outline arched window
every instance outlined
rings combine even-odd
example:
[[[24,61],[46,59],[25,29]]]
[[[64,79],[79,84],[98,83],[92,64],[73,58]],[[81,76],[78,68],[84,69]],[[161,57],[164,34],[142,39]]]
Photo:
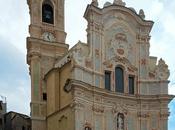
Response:
[[[124,93],[124,78],[123,69],[119,67],[116,67],[115,70],[115,80],[116,92]]]
[[[124,130],[124,114],[120,113],[117,115],[117,130]]]
[[[47,1],[43,3],[42,8],[42,22],[47,22],[45,23],[53,24],[54,22],[54,13],[53,8],[50,3],[51,2],[47,2]]]

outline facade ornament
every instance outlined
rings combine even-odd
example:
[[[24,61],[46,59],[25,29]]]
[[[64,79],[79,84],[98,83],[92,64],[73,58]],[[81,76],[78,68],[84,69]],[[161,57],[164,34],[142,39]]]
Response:
[[[64,87],[64,91],[68,93],[71,91],[72,87],[70,83],[71,80],[69,79],[67,79],[65,84]]]
[[[124,105],[120,104],[115,104],[112,109],[112,112],[113,114],[124,113],[126,116],[128,112],[127,107],[124,103]]]
[[[103,7],[106,7],[111,5],[111,3],[110,2],[106,2]]]
[[[145,19],[145,15],[143,9],[140,9],[139,14],[142,19]]]
[[[98,6],[98,0],[92,0],[92,3],[91,4],[95,6]]]
[[[167,80],[169,77],[170,73],[168,67],[168,66],[162,58],[159,60],[157,67],[156,65],[156,73],[158,78],[162,80]]]
[[[82,48],[80,47],[78,47],[74,49],[73,54],[73,58],[76,63],[80,65],[82,65],[83,61],[83,55]]]
[[[90,68],[92,68],[92,61],[90,57],[89,57],[85,59],[85,67]]]
[[[111,47],[116,55],[118,55],[122,57],[126,57],[127,55],[128,50],[127,45],[127,39],[126,35],[122,33],[119,33],[115,35],[111,42]]]
[[[79,110],[84,109],[85,105],[84,107],[84,104],[79,102],[75,100],[76,101],[73,101],[70,105],[70,106],[74,112],[74,110]]]
[[[104,107],[102,106],[93,105],[92,108],[92,110],[98,113],[103,113],[104,111]]]
[[[117,118],[117,130],[124,130],[124,115],[122,113],[118,113]]]
[[[114,0],[114,2],[112,2],[116,5],[125,6],[127,4],[121,0]]]
[[[141,111],[137,113],[137,116],[140,118],[149,118],[150,116],[151,115],[147,112],[141,112]]]
[[[163,112],[165,113],[160,113],[160,118],[165,118],[165,119],[169,117],[170,113],[171,112]]]

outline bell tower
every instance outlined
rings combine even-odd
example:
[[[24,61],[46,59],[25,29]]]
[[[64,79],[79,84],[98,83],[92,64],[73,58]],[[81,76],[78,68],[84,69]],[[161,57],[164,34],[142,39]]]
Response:
[[[50,70],[54,68],[54,65],[56,61],[60,59],[68,50],[68,46],[65,42],[66,35],[64,27],[64,0],[27,0],[28,6],[29,6],[30,20],[29,31],[30,35],[27,39],[27,63],[29,66],[30,75],[31,79],[31,102],[30,106],[31,108],[32,130],[47,130],[46,120],[47,114],[47,91],[44,79],[44,77]]]

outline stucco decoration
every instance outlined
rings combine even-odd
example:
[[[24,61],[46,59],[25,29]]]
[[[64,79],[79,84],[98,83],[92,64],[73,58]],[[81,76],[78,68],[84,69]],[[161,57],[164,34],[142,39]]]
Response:
[[[137,111],[137,116],[141,118],[146,118],[150,117],[150,114],[146,111],[139,111],[138,113]]]
[[[70,104],[70,106],[72,109],[73,110],[80,110],[85,108],[84,104],[80,103],[82,102],[75,101],[74,102]]]
[[[115,104],[112,109],[112,113],[113,113],[115,117],[118,113],[123,113],[123,114],[127,115],[128,111],[128,109],[126,105],[124,104]]]
[[[92,3],[91,4],[95,6],[98,6],[98,0],[92,0]]]
[[[113,3],[117,5],[124,6],[127,4],[121,0],[114,0],[114,2]]]
[[[103,63],[105,68],[105,69],[109,69],[114,67],[118,64],[121,64],[127,67],[129,71],[136,72],[137,70],[137,68],[133,65],[131,63],[127,58],[118,56],[116,56],[112,58],[111,59],[106,61]]]
[[[92,108],[93,111],[97,113],[103,113],[104,111],[104,107],[99,105],[93,105]]]
[[[139,14],[142,19],[145,19],[145,15],[143,9],[140,9]]]
[[[119,113],[117,117],[117,130],[124,130],[124,115],[121,113]]]
[[[92,68],[92,59],[89,57],[88,56],[85,60],[85,67],[90,68]]]
[[[111,5],[111,3],[110,2],[106,2],[103,7],[106,7]]]
[[[89,50],[87,46],[87,44],[85,44],[80,41],[71,49],[71,54],[73,58],[73,60],[76,62],[74,63],[82,66],[85,66],[86,60],[87,55],[88,57]]]
[[[105,54],[106,60],[116,56],[124,57],[128,59],[133,65],[136,65],[136,47],[135,36],[134,32],[131,32],[130,29],[129,25],[125,24],[121,24],[120,22],[114,23],[112,22],[108,29],[106,29],[105,34],[105,46],[106,56]],[[108,24],[110,24],[109,22]]]
[[[127,49],[128,51],[127,43],[127,39],[126,35],[122,33],[119,33],[115,35],[115,38],[114,36],[111,42],[111,47],[113,51],[115,54],[116,55],[118,55],[122,57],[124,57],[122,56],[126,57],[128,53]]]
[[[74,59],[76,63],[82,65],[83,63],[83,59],[82,55],[83,57],[83,52],[81,51],[83,51],[81,47],[78,47],[74,49],[73,54]]]
[[[169,77],[170,73],[168,67],[168,66],[163,59],[160,59],[157,66],[156,65],[156,70],[155,70],[157,75],[157,79],[158,78],[162,80],[167,80]]]

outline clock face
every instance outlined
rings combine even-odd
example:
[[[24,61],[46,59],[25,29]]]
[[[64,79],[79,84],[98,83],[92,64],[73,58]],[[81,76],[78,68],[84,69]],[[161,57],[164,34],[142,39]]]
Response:
[[[53,34],[49,32],[44,32],[42,36],[43,40],[51,42],[55,42],[56,40]]]

